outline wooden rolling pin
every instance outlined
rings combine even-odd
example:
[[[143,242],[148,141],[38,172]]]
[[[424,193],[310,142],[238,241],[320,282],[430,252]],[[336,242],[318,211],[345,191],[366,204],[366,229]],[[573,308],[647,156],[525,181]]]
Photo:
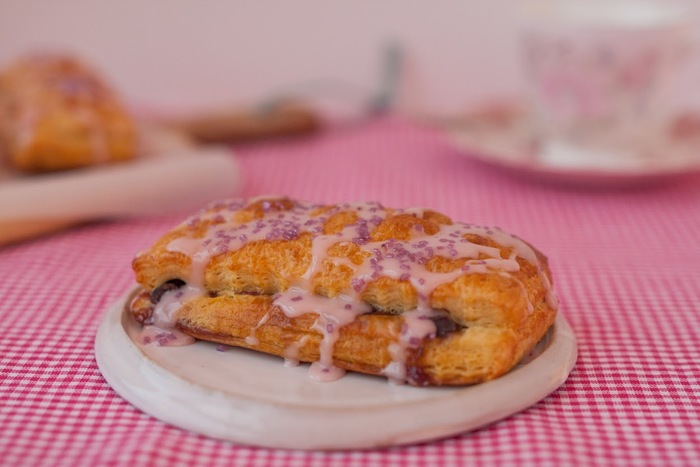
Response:
[[[317,131],[320,127],[320,119],[315,111],[301,104],[292,102],[281,102],[276,104],[245,111],[232,109],[215,112],[210,112],[173,119],[164,119],[160,123],[190,138],[197,143],[232,143],[275,138],[305,135]]]

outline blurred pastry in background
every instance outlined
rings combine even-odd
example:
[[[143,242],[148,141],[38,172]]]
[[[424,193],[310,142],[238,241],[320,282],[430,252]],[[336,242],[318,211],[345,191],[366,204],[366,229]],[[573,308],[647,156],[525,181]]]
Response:
[[[9,167],[27,172],[43,172],[70,169],[133,159],[137,151],[137,140],[135,124],[116,94],[96,71],[72,56],[45,53],[23,57],[11,64],[0,73],[0,146],[6,163]]]

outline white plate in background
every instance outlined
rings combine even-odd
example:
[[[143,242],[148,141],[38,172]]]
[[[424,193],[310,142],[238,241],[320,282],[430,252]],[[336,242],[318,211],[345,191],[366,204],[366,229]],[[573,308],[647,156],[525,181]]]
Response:
[[[444,128],[448,141],[464,156],[481,163],[514,175],[554,184],[593,187],[613,187],[642,186],[674,180],[680,177],[700,173],[700,117],[692,113],[678,115],[675,127],[686,134],[682,137],[667,133],[659,143],[659,148],[646,148],[648,153],[637,158],[601,158],[591,160],[558,145],[546,143],[538,134],[527,107],[517,101],[507,102],[488,105],[447,124]]]

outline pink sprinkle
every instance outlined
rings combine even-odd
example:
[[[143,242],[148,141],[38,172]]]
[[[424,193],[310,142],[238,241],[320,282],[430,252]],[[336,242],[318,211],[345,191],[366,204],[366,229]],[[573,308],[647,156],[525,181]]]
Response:
[[[294,302],[298,301],[303,300],[303,297],[301,296],[296,296],[292,298],[291,297],[291,301],[296,301]]]
[[[217,344],[216,350],[220,352],[224,352],[228,350],[227,346],[223,345],[224,344],[219,344],[218,346]]]
[[[351,282],[352,287],[355,292],[361,292],[365,285],[365,281],[361,279],[353,279]]]
[[[406,281],[410,279],[410,275],[407,273],[405,273],[401,275],[400,278],[401,281]]]
[[[327,324],[326,329],[327,332],[330,333],[334,332],[334,328],[333,324]]]
[[[352,305],[350,304],[346,304],[344,307],[344,309],[349,310],[353,309],[352,308]]]

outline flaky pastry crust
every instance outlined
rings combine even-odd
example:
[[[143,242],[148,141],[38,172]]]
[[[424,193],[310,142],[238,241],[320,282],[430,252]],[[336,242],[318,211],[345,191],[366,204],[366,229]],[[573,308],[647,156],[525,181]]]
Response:
[[[75,58],[56,54],[37,54],[20,59],[5,69],[0,76],[0,146],[10,166],[26,172],[42,172],[69,169],[132,159],[136,152],[135,125],[115,94],[97,73]]]
[[[213,204],[168,233],[134,259],[133,267],[143,291],[131,304],[130,313],[145,326],[164,326],[162,308],[170,307],[169,325],[194,338],[262,351],[297,361],[320,363],[325,372],[331,367],[377,375],[415,385],[464,385],[490,380],[510,371],[550,328],[556,315],[556,300],[551,287],[551,275],[545,256],[528,244],[498,229],[455,223],[443,214],[424,209],[394,210],[375,204],[312,205],[285,198],[268,198],[253,200],[228,200]]]

